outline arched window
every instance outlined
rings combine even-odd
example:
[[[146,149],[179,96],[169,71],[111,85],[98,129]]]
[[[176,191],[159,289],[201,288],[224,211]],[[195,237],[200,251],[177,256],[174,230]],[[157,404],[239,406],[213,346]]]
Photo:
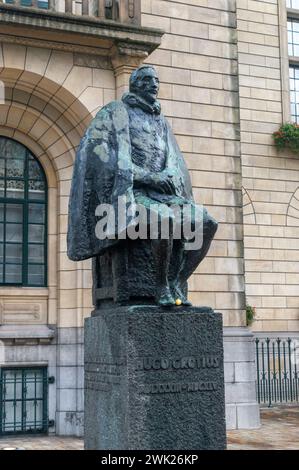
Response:
[[[28,149],[14,140],[0,136],[0,285],[45,286],[47,282],[46,278],[47,236],[47,186],[44,172],[40,164]]]

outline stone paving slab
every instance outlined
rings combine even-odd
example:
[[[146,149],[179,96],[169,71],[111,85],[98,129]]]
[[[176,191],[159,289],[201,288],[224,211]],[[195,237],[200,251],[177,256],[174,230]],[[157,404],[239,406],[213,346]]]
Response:
[[[261,409],[261,428],[253,430],[237,430],[228,432],[228,449],[233,450],[299,450],[299,407],[282,407]]]
[[[261,410],[261,419],[262,425],[260,429],[250,430],[237,430],[228,432],[228,450],[299,450],[299,407],[283,407],[279,408],[265,409]],[[18,448],[24,450],[83,450],[83,439],[74,437],[42,436],[31,436],[21,437],[9,436],[11,437],[0,438],[0,450],[10,448]]]
[[[83,450],[84,446],[83,439],[74,437],[48,436],[39,436],[38,435],[34,436],[18,437],[12,436],[10,437],[0,438],[0,450],[8,449],[7,450],[12,448],[22,450]]]

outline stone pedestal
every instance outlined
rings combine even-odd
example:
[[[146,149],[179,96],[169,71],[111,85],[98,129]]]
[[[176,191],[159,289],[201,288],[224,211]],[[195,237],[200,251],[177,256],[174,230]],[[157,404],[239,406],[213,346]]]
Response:
[[[260,411],[256,396],[256,376],[255,353],[255,346],[253,334],[248,328],[242,327],[225,327],[223,336],[224,344],[224,361],[225,383],[226,413],[226,423],[227,429],[255,429],[260,427]]]
[[[96,311],[85,323],[85,449],[150,450],[179,450],[224,449],[226,445],[223,357],[222,315],[211,310],[193,307],[174,307],[166,310],[155,306],[124,306]]]

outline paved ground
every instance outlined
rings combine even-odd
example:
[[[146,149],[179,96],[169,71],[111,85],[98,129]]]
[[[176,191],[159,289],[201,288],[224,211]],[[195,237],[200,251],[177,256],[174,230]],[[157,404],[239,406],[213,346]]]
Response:
[[[263,409],[261,412],[261,421],[262,425],[260,429],[255,430],[233,431],[228,431],[228,448],[232,450],[238,449],[239,450],[299,450],[299,407],[281,407],[283,408]]]
[[[67,437],[45,436],[31,436],[27,437],[22,437],[18,438],[12,437],[0,438],[0,450],[10,450],[14,449],[25,450],[83,450],[83,440],[79,438]]]
[[[228,431],[228,449],[233,450],[262,450],[295,449],[299,450],[299,407],[286,407],[282,408],[278,408],[262,410],[262,425],[260,429],[256,430],[232,431]],[[24,450],[83,450],[83,440],[78,438],[62,437],[34,436],[16,438],[12,437],[0,438],[0,449],[17,448]]]

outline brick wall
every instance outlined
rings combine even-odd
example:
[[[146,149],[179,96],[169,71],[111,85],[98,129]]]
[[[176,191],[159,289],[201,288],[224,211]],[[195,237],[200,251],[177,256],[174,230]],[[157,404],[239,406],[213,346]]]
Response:
[[[287,152],[276,152],[271,135],[285,118],[282,111],[289,108],[289,96],[284,89],[284,83],[288,81],[282,55],[286,39],[286,18],[284,2],[279,0],[254,1],[248,0],[238,0],[237,4],[238,48],[242,168],[244,203],[244,228],[246,291],[248,303],[256,307],[257,319],[252,328],[257,331],[299,331],[299,300],[298,293],[299,271],[299,226],[298,219],[291,217],[293,210],[290,206],[291,199],[296,206],[296,191],[299,186],[299,161],[297,157]],[[279,37],[279,26],[284,36]]]
[[[142,25],[161,28],[166,31],[161,46],[149,57],[149,62],[155,65],[159,73],[161,81],[161,90],[160,95],[163,111],[170,121],[191,173],[196,201],[205,205],[210,213],[219,221],[219,228],[209,254],[189,282],[190,298],[196,304],[211,306],[224,313],[224,324],[234,326],[244,324],[244,291],[243,274],[241,171],[240,163],[237,60],[235,0],[217,0],[210,2],[203,0],[168,1],[158,0],[142,0]]]

